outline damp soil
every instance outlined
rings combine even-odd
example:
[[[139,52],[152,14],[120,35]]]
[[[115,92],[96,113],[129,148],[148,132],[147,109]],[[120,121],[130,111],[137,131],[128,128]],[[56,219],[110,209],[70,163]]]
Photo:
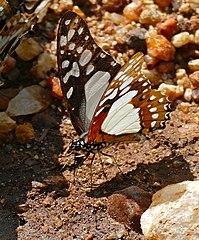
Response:
[[[143,235],[125,227],[111,218],[107,210],[107,197],[116,191],[120,190],[133,185],[141,188],[150,193],[154,193],[166,185],[183,181],[199,179],[199,130],[198,125],[193,123],[193,117],[198,111],[198,106],[194,104],[188,104],[186,114],[182,112],[181,103],[173,113],[165,129],[153,131],[148,138],[140,142],[130,143],[121,143],[116,146],[109,147],[104,151],[111,156],[96,155],[91,166],[92,155],[75,171],[72,167],[74,162],[74,156],[65,154],[68,145],[71,140],[77,137],[68,117],[64,113],[57,110],[52,110],[57,121],[56,127],[47,130],[37,132],[36,139],[30,143],[23,145],[17,143],[7,144],[1,147],[0,162],[0,239],[4,240],[25,239],[144,239]]]

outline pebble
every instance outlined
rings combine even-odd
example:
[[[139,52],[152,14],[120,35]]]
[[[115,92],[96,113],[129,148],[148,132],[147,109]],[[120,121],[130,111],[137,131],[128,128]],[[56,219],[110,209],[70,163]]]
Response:
[[[159,86],[158,90],[164,93],[164,94],[173,98],[176,99],[182,96],[183,96],[184,92],[184,88],[181,86],[172,85],[163,83]]]
[[[177,48],[179,48],[189,43],[190,41],[190,34],[187,32],[182,32],[180,33],[179,33],[173,36],[171,40],[172,44]]]
[[[46,51],[46,52],[43,53],[39,55],[38,60],[36,65],[32,67],[31,72],[34,77],[38,79],[43,79],[47,78],[47,72],[50,70],[55,68],[56,67],[57,59],[55,55],[50,53]]]
[[[199,103],[199,90],[198,89],[194,89],[192,93],[192,96],[195,102],[198,103]]]
[[[19,89],[15,88],[9,88],[7,89],[1,89],[0,92],[0,111],[5,111],[7,108],[10,100],[14,97],[19,93]]]
[[[172,0],[154,0],[154,4],[155,3],[161,8],[165,8],[169,6],[171,4]]]
[[[148,54],[153,57],[166,61],[169,61],[174,59],[175,53],[175,49],[172,45],[164,36],[160,35],[157,35],[153,37],[149,37],[146,39],[147,49]]]
[[[146,5],[140,15],[139,21],[141,24],[152,25],[152,26],[156,24],[156,23],[161,21],[161,20],[164,15],[164,14],[159,11],[157,6],[154,4],[149,4],[151,5]]]
[[[35,39],[31,38],[25,38],[16,49],[15,52],[17,53],[18,57],[24,61],[29,61],[36,57],[41,53],[43,52],[43,48],[41,46]]]
[[[185,181],[180,183],[169,185],[155,193],[152,199],[152,203],[148,209],[142,214],[141,219],[141,227],[144,235],[146,239],[167,240],[188,240],[186,239],[199,240],[199,208],[198,210],[199,202],[199,181]]]
[[[179,29],[177,20],[175,19],[177,18],[172,17],[170,18],[165,19],[161,22],[159,24],[158,22],[156,26],[158,34],[165,36],[168,39],[170,39],[173,35],[177,33]]]
[[[47,91],[41,87],[37,85],[33,85],[22,89],[14,98],[12,98],[8,105],[8,107],[6,111],[9,116],[16,116],[27,115],[39,112],[40,111],[44,110],[50,105],[51,101]]]
[[[160,73],[170,73],[174,72],[175,68],[175,66],[174,62],[160,62],[157,66],[157,71]]]
[[[0,133],[7,133],[13,130],[13,128],[14,130],[16,126],[16,122],[8,116],[6,112],[0,112]]]
[[[133,2],[125,6],[125,8],[123,10],[123,14],[126,18],[127,20],[132,21],[139,22],[140,12],[141,14],[142,8],[141,9],[142,5],[141,1],[135,1],[137,2]]]
[[[192,100],[192,89],[190,88],[186,88],[188,89],[185,89],[184,95],[184,99],[189,102]]]
[[[199,45],[199,28],[197,31],[196,29],[195,36],[194,40],[195,44]]]
[[[140,217],[143,212],[147,209],[151,202],[151,195],[138,187],[134,186],[130,186],[130,187],[124,189],[116,192],[110,196],[108,198],[108,211],[110,215],[113,219],[138,232],[140,232]]]
[[[190,60],[188,63],[189,69],[192,71],[199,71],[199,59],[193,59],[195,60]]]
[[[23,123],[25,124],[21,124],[16,127],[15,133],[17,140],[19,143],[24,144],[34,139],[35,137],[34,129],[33,128],[31,123]]]
[[[122,12],[123,9],[127,3],[127,1],[125,0],[102,0],[102,5],[105,10],[111,12]]]
[[[197,71],[193,72],[193,73],[189,75],[189,79],[192,84],[193,88],[196,89],[194,88],[199,88],[199,71]]]

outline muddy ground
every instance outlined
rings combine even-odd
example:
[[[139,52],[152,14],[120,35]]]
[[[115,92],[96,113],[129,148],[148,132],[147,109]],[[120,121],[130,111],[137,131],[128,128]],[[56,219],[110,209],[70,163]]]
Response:
[[[80,166],[74,176],[74,172],[70,167],[74,161],[74,155],[66,156],[64,152],[70,140],[76,137],[68,117],[59,111],[50,109],[47,113],[57,119],[57,126],[44,132],[38,131],[36,140],[25,145],[14,143],[1,146],[0,163],[0,185],[1,189],[0,200],[0,239],[4,240],[25,239],[93,239],[120,239],[145,239],[142,235],[131,230],[126,231],[123,225],[116,222],[110,217],[107,211],[107,197],[115,191],[132,185],[137,186],[151,193],[155,192],[166,185],[183,181],[199,179],[199,129],[198,124],[194,123],[195,119],[198,114],[198,106],[194,104],[187,104],[181,103],[172,114],[172,118],[168,123],[166,129],[154,131],[149,138],[142,142],[123,144],[110,147],[105,152],[114,157],[96,156],[92,166],[91,174],[90,158]]]

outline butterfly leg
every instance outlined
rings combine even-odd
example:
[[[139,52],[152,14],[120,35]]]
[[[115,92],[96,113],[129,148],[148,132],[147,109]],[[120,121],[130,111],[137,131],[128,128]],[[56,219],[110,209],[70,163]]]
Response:
[[[102,168],[103,174],[106,180],[107,180],[107,175],[104,168],[104,164],[101,157],[100,153],[105,156],[107,156],[102,152],[101,151],[97,154],[99,154],[99,157]]]

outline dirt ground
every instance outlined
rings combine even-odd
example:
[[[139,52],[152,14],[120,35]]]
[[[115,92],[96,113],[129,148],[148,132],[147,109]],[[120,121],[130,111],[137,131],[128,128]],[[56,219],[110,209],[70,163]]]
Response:
[[[54,102],[45,112],[46,116],[37,121],[29,115],[25,120],[33,123],[36,136],[32,142],[25,144],[20,144],[15,141],[0,146],[0,240],[24,240],[47,239],[59,240],[64,239],[71,240],[129,239],[145,239],[142,234],[129,229],[114,220],[109,216],[107,207],[108,203],[107,197],[112,195],[116,191],[132,186],[137,186],[152,194],[167,185],[187,180],[199,180],[199,106],[194,103],[185,103],[178,100],[176,109],[172,114],[165,129],[153,131],[144,141],[133,143],[123,143],[107,148],[104,152],[111,156],[96,155],[91,168],[91,156],[74,172],[72,167],[74,162],[74,155],[68,156],[65,152],[70,141],[78,137],[72,126],[67,114],[61,110],[61,101]],[[25,77],[30,75],[28,63],[22,63],[27,74],[21,74],[22,79],[16,84],[25,86],[29,84],[29,79]],[[44,30],[40,25],[38,34]],[[49,124],[50,120],[54,124]]]
[[[172,118],[167,125],[166,129],[153,132],[149,138],[142,142],[122,144],[108,148],[106,152],[117,159],[117,165],[113,158],[101,156],[101,161],[97,155],[92,166],[92,174],[89,159],[77,170],[75,176],[73,170],[68,167],[74,163],[74,156],[64,156],[63,152],[71,139],[76,136],[68,118],[57,110],[49,110],[48,114],[55,117],[57,121],[57,126],[46,131],[45,138],[42,132],[38,130],[36,140],[26,145],[10,144],[1,147],[0,162],[0,185],[1,189],[0,226],[0,239],[4,240],[25,239],[145,239],[142,235],[131,230],[126,231],[124,226],[111,219],[107,212],[107,198],[115,191],[132,185],[137,186],[151,193],[155,192],[166,185],[183,181],[199,179],[199,127],[193,121],[199,107],[194,104],[182,104],[172,113]],[[104,171],[101,163],[103,161]]]

